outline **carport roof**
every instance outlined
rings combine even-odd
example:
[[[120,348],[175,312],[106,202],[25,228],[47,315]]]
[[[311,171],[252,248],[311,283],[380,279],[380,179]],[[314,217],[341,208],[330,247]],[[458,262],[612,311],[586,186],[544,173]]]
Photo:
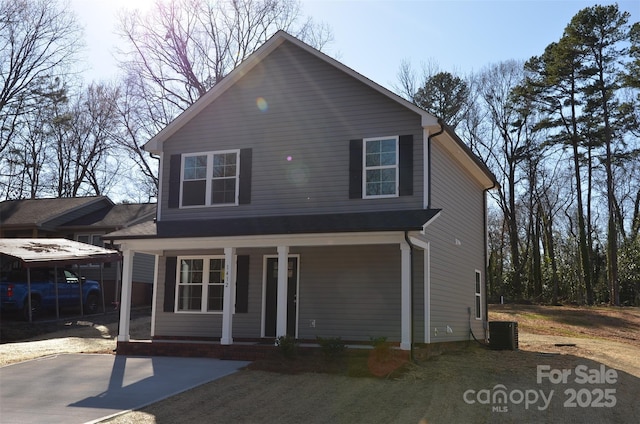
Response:
[[[87,263],[98,263],[119,261],[121,257],[118,251],[108,249],[66,239],[14,239],[2,238],[0,241],[0,253],[19,259],[25,267],[32,267],[50,265],[63,265]]]

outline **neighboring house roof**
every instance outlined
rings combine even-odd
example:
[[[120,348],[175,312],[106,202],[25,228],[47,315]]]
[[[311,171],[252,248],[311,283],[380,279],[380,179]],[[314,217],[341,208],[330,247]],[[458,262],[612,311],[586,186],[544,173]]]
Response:
[[[156,204],[145,203],[147,204],[119,204],[107,209],[103,209],[81,217],[68,223],[64,224],[64,228],[70,228],[81,227],[85,228],[90,227],[94,229],[119,229],[128,227],[145,221],[149,221],[155,219],[156,209]]]
[[[411,231],[420,230],[440,213],[440,209],[421,209],[413,210],[306,215],[275,216],[201,220],[170,221],[153,223],[146,223],[108,234],[103,238],[110,239],[165,238],[198,237],[216,237],[258,235],[327,233],[376,231]]]
[[[99,196],[95,197],[59,198],[9,200],[0,203],[0,228],[4,230],[34,228],[56,231],[81,230],[87,231],[98,230],[111,230],[125,228],[146,221],[150,221],[155,218],[156,204],[121,204],[115,205],[107,196]]]
[[[2,238],[0,241],[0,253],[19,259],[25,267],[29,267],[58,264],[58,265],[84,263],[107,262],[117,261],[121,259],[120,255],[117,251],[74,241],[65,239],[20,239]]]
[[[152,153],[159,154],[163,151],[163,143],[230,88],[284,42],[289,42],[331,65],[417,114],[421,117],[422,126],[429,129],[429,133],[441,135],[434,137],[458,160],[487,188],[497,187],[497,179],[474,153],[462,141],[451,128],[443,124],[439,119],[423,109],[390,91],[343,64],[287,33],[281,30],[275,34],[218,83],[147,142],[142,148]]]
[[[79,209],[101,202],[106,206],[114,204],[107,196],[97,196],[95,197],[55,198],[9,200],[0,202],[0,226],[5,228],[16,227],[46,227],[47,224]]]

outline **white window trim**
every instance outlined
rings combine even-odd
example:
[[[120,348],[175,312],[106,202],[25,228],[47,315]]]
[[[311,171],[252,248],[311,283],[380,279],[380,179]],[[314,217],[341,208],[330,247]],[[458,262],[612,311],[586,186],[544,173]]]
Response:
[[[187,209],[207,207],[222,207],[235,206],[239,205],[240,169],[240,149],[232,149],[228,150],[224,150],[203,152],[186,153],[181,155],[180,180],[180,192],[179,207],[182,209]],[[236,173],[235,177],[236,181],[235,188],[235,199],[233,203],[227,203],[213,204],[211,197],[211,188],[213,177],[213,156],[219,154],[227,154],[230,153],[236,153]],[[191,205],[183,206],[184,171],[185,161],[187,157],[192,157],[194,156],[206,156],[207,158],[205,185],[205,204],[201,205]]]
[[[387,136],[383,137],[363,138],[362,159],[362,190],[363,198],[367,199],[394,198],[399,197],[399,136]],[[375,195],[367,195],[367,170],[392,168],[389,166],[379,166],[367,167],[366,162],[367,142],[372,141],[395,139],[396,146],[395,151],[396,155],[395,162],[395,194]]]
[[[177,256],[175,294],[174,313],[179,314],[198,314],[221,315],[223,314],[224,310],[216,311],[211,311],[207,310],[208,291],[210,286],[209,282],[210,260],[213,259],[220,259],[225,260],[225,255],[210,255],[206,256],[199,255]],[[178,310],[179,300],[179,289],[181,285],[186,285],[180,283],[181,264],[181,260],[195,260],[193,259],[200,260],[199,259],[203,260],[203,267],[202,296],[201,307],[200,311],[192,310]]]
[[[474,290],[475,294],[474,298],[475,320],[481,320],[482,318],[482,272],[476,269],[475,271]],[[479,293],[476,289],[476,283],[479,283]],[[479,308],[476,306],[479,305]],[[478,301],[479,298],[479,303]]]

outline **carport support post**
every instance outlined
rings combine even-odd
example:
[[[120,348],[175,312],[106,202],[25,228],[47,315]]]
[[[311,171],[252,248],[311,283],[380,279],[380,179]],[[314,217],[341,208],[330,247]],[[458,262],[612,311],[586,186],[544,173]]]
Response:
[[[31,323],[33,319],[32,315],[32,311],[31,290],[31,274],[29,266],[27,269],[27,282],[28,294],[27,298],[28,312],[28,317],[29,323]]]
[[[123,257],[122,278],[122,289],[120,303],[120,311],[119,328],[117,340],[121,342],[125,342],[129,341],[131,302],[132,279],[133,261],[133,252],[129,249],[123,249],[122,252]]]
[[[278,256],[277,302],[276,323],[276,337],[287,336],[287,301],[288,279],[288,262],[289,246],[277,246]]]
[[[233,343],[232,332],[232,320],[235,302],[233,298],[235,291],[235,281],[236,277],[235,268],[235,248],[224,248],[225,260],[224,292],[223,303],[222,328],[221,342],[222,345],[229,345]]]

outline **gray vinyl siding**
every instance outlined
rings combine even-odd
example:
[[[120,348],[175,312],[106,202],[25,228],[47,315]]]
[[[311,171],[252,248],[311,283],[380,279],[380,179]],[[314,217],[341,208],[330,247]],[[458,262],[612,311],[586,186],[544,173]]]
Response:
[[[420,116],[310,54],[288,43],[284,43],[246,75],[163,144],[161,214],[161,220],[240,217],[256,215],[309,214],[421,208],[423,204],[422,132]],[[181,209],[168,207],[169,160],[172,154],[252,148],[252,194],[250,205]],[[387,199],[349,199],[349,140],[392,135],[413,135],[414,152],[413,195]],[[255,104],[258,97],[264,98],[269,107],[262,112]]]
[[[157,295],[155,336],[207,337],[216,338],[221,337],[222,319],[222,314],[178,313],[163,312],[162,308],[165,291],[165,272],[166,256],[159,257],[159,263]],[[273,250],[251,249],[238,249],[237,255],[250,255],[248,313],[237,313],[233,315],[233,338],[256,338],[261,336],[262,304],[263,254],[276,254],[275,247]],[[198,252],[194,255],[223,255],[223,251],[216,250],[209,252]],[[168,255],[175,256],[189,256],[188,252],[169,252]]]
[[[430,333],[432,342],[468,340],[470,324],[477,338],[484,337],[482,320],[475,320],[475,269],[482,271],[482,281],[484,286],[484,243],[483,190],[467,172],[437,143],[432,144],[432,207],[442,209],[442,213],[427,229],[427,236],[431,243],[431,324]],[[447,334],[447,325],[453,332]],[[434,328],[438,328],[438,336],[435,335]],[[485,293],[483,292],[483,307]]]
[[[170,336],[193,337],[221,337],[222,314],[171,313],[163,312],[162,306],[165,293],[166,257],[159,257],[158,264],[158,280],[159,284],[156,288],[156,298],[158,303],[154,306],[156,311],[155,316],[156,323],[154,336]]]
[[[299,293],[299,337],[303,339],[313,339],[317,336],[324,337],[340,337],[345,340],[362,341],[369,341],[370,337],[386,337],[390,341],[400,341],[400,307],[401,295],[400,272],[400,245],[385,245],[383,246],[347,246],[306,249],[302,251],[300,273],[301,282]],[[316,320],[316,328],[310,327],[310,320]]]
[[[142,283],[153,283],[154,274],[155,256],[147,254],[136,252],[133,257],[133,262],[132,281]]]
[[[145,283],[152,284],[153,282],[155,257],[152,255],[136,252],[133,259],[133,269],[132,282],[139,283]],[[100,266],[95,266],[81,265],[78,267],[80,275],[90,279],[100,281],[101,275]],[[117,274],[119,269],[117,262],[105,263],[102,270],[102,278],[106,281],[116,281],[118,278]]]
[[[340,337],[344,340],[368,342],[371,337],[383,337],[396,342],[400,340],[401,324],[400,306],[401,294],[400,245],[374,245],[368,246],[352,246],[291,248],[290,255],[299,255],[298,316],[298,338],[312,340],[318,337]],[[165,256],[159,260],[159,285],[157,289],[156,336],[221,337],[222,315],[171,313],[163,312]],[[262,298],[264,279],[264,255],[274,256],[278,253],[275,249],[238,249],[237,254],[250,254],[250,275],[248,313],[236,313],[233,317],[233,338],[256,338],[261,336],[262,324]],[[423,327],[423,291],[420,283],[423,279],[422,252],[416,250],[414,258],[414,271],[415,327],[416,341],[422,341]],[[205,254],[218,255],[222,251],[212,251]],[[310,326],[311,320],[315,320],[315,328]]]

